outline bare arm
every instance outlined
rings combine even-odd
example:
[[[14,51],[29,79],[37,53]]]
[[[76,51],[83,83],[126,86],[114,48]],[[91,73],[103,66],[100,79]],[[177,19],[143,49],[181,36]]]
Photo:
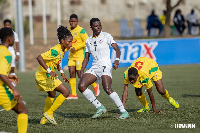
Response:
[[[148,88],[147,91],[149,95],[151,101],[152,107],[154,113],[161,113],[163,111],[159,110],[156,110],[155,101],[152,91],[152,86],[149,90]]]
[[[111,45],[116,52],[116,58],[120,58],[120,54],[121,54],[120,50],[117,44],[116,43],[112,43]],[[113,64],[113,68],[116,70],[117,69],[119,64],[119,60],[115,60]]]
[[[48,69],[48,67],[45,62],[42,56],[40,55],[35,59],[37,59],[40,65],[46,70]],[[57,74],[51,71],[50,73],[49,73],[52,78],[53,79],[57,77],[58,77]]]
[[[13,92],[14,100],[18,100],[18,103],[20,101],[22,97],[20,93],[11,83],[6,75],[4,75],[0,74],[0,78]]]
[[[90,53],[86,52],[85,55],[85,57],[82,63],[81,71],[80,72],[80,76],[82,77],[85,69],[89,61]]]
[[[123,90],[122,101],[124,107],[128,96],[128,84],[124,84],[124,92]]]
[[[61,75],[63,77],[63,79],[65,82],[69,83],[69,79],[65,75],[62,69],[61,68],[60,64],[57,65],[57,69],[58,69],[58,71],[60,71],[61,72]],[[60,70],[61,70],[61,71]],[[62,71],[62,72],[61,72]]]
[[[19,42],[15,42],[16,46],[16,52],[19,52]],[[16,59],[14,60],[18,61],[19,59],[19,55],[16,55]]]

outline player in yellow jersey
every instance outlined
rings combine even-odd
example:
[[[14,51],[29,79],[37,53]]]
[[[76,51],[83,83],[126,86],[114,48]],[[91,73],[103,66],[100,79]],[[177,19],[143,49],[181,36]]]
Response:
[[[71,14],[69,22],[71,27],[69,29],[73,36],[73,39],[72,46],[69,51],[68,64],[70,76],[70,83],[72,94],[67,97],[67,99],[78,99],[78,97],[76,91],[76,74],[77,72],[79,79],[80,77],[80,72],[82,65],[82,63],[84,59],[85,52],[84,48],[85,46],[85,42],[88,37],[87,33],[86,33],[85,29],[84,29],[78,25],[78,16],[75,14]],[[94,87],[95,95],[98,96],[100,92],[99,88],[99,84],[98,84],[94,82],[93,84],[90,84]]]
[[[46,97],[44,112],[44,117],[41,119],[40,124],[46,124],[47,120],[48,120],[53,124],[57,124],[53,116],[54,111],[61,105],[68,96],[70,92],[66,86],[59,80],[57,74],[56,75],[55,71],[57,68],[59,72],[60,71],[62,77],[65,82],[69,82],[59,64],[60,64],[61,61],[64,55],[65,49],[70,49],[71,45],[72,47],[72,42],[73,38],[70,32],[66,27],[60,26],[57,30],[57,35],[60,43],[51,48],[50,49],[50,50],[38,56],[37,59],[40,65],[39,66],[35,74],[35,79],[38,86],[39,91],[46,91],[48,94],[47,99]],[[53,101],[56,94],[56,90],[57,91],[61,93],[56,99],[53,104]]]
[[[124,89],[122,99],[124,107],[125,105],[128,94],[128,85],[129,83],[133,85],[135,88],[135,90],[137,97],[144,106],[145,107],[141,109],[137,112],[146,112],[150,111],[149,106],[146,100],[144,93],[142,93],[142,87],[145,86],[146,86],[147,90],[148,93],[152,104],[153,112],[156,113],[162,112],[161,110],[157,110],[155,104],[154,95],[153,97],[152,89],[153,83],[152,85],[151,78],[155,84],[157,90],[161,95],[163,97],[171,104],[176,108],[179,108],[179,104],[171,97],[169,97],[168,91],[165,89],[164,88],[162,81],[162,73],[159,69],[158,64],[152,59],[145,57],[139,57],[138,59],[134,61],[130,67],[124,72]]]
[[[18,83],[18,79],[19,80],[15,75],[7,75],[9,74],[11,69],[12,55],[9,51],[8,48],[9,46],[13,46],[14,42],[14,35],[13,31],[9,28],[5,27],[5,28],[0,29],[0,38],[2,43],[0,46],[0,90],[0,106],[1,106],[7,111],[11,109],[15,111],[18,115],[17,122],[18,129],[18,133],[26,133],[28,124],[28,120],[27,109],[23,102],[22,101],[22,97],[20,93],[12,84],[9,80],[10,79],[16,83]]]

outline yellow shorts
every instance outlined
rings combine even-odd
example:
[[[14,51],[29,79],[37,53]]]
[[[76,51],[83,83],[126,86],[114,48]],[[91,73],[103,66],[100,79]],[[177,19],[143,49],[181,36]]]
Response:
[[[76,66],[76,70],[81,70],[83,60],[85,59],[83,58],[79,58],[74,60],[69,59],[68,62],[68,66]]]
[[[38,86],[39,91],[52,91],[56,88],[61,84],[63,83],[58,79],[54,79],[56,80],[51,79],[51,77],[45,78],[45,79],[40,77],[42,76],[39,74],[41,73],[36,73],[36,75],[36,79],[35,80]],[[40,75],[40,76],[37,76],[38,75]]]
[[[15,101],[14,102],[14,97],[12,93],[12,90],[7,86],[3,85],[5,86],[0,86],[0,106],[1,106],[7,111],[11,109],[17,104],[17,100]]]

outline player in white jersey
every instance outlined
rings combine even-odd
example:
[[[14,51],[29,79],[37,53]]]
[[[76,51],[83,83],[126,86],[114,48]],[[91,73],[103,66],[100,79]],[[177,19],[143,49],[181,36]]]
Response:
[[[103,88],[119,109],[122,114],[121,115],[118,119],[125,119],[129,117],[128,113],[125,109],[117,93],[113,91],[111,87],[112,81],[112,66],[110,56],[110,47],[112,46],[113,48],[116,52],[116,59],[114,63],[113,62],[113,67],[115,70],[118,68],[120,55],[120,50],[118,46],[111,35],[108,33],[100,31],[102,30],[101,21],[97,18],[92,18],[90,21],[90,28],[92,29],[93,33],[86,41],[85,47],[86,51],[85,52],[85,56],[84,60],[82,64],[81,72],[80,74],[82,78],[80,80],[78,87],[81,93],[97,108],[97,112],[96,113],[92,118],[97,118],[102,114],[106,112],[106,108],[99,102],[91,90],[87,88],[89,85],[97,80],[98,81],[102,79],[102,82]],[[89,59],[91,53],[93,57],[93,63],[91,68],[85,72],[84,76],[83,74],[86,66],[87,66]]]
[[[15,50],[13,46],[9,46],[8,49],[11,53],[12,55],[11,70],[9,75],[15,75],[16,77],[15,71],[14,73],[15,65],[15,61],[18,61],[19,59],[19,54],[20,56],[19,49],[19,41],[17,33],[13,31],[14,35],[14,40],[15,38],[14,42],[16,45],[16,51],[17,51],[15,55]],[[11,26],[11,21],[9,19],[5,19],[7,20],[4,20],[4,27],[6,27],[11,28],[12,24]],[[16,85],[12,82],[14,86]]]

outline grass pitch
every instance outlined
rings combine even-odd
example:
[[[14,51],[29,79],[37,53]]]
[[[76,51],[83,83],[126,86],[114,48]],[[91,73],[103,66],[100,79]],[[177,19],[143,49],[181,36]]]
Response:
[[[17,88],[21,93],[28,109],[29,120],[28,125],[28,133],[84,133],[131,133],[135,132],[142,133],[161,133],[175,133],[179,132],[184,133],[194,132],[199,133],[200,131],[200,64],[193,65],[186,65],[164,66],[160,66],[160,69],[163,73],[163,80],[164,86],[168,91],[170,96],[180,103],[180,109],[175,109],[163,98],[159,94],[154,85],[153,92],[157,109],[163,110],[163,113],[157,114],[152,113],[152,111],[145,113],[137,113],[137,110],[142,108],[142,105],[136,97],[133,85],[129,85],[129,93],[126,105],[126,108],[130,115],[130,118],[125,120],[117,120],[117,113],[119,113],[118,109],[109,97],[105,92],[104,92],[100,81],[100,88],[101,92],[97,99],[107,108],[108,112],[104,114],[98,119],[94,120],[90,118],[95,114],[96,110],[94,106],[78,91],[79,100],[66,100],[56,111],[54,115],[56,122],[57,120],[58,125],[53,125],[49,123],[45,125],[41,125],[39,124],[43,114],[44,103],[47,95],[46,92],[38,92],[37,86],[34,79],[34,72],[16,73],[20,80],[20,82],[17,86]],[[16,133],[17,129],[16,123],[17,119],[17,115],[12,111],[0,111],[0,132],[2,131]],[[116,91],[121,99],[123,91],[123,73],[127,68],[120,68],[113,72],[113,82],[112,87],[114,91]],[[191,129],[178,129],[173,126],[176,124],[195,124],[195,128]],[[145,92],[148,101],[151,107],[150,101],[147,92]],[[68,71],[64,71],[68,78],[69,76]],[[65,83],[68,88],[70,89],[69,84]],[[92,86],[88,87],[93,91]],[[146,88],[143,88],[143,93],[144,91]],[[79,79],[77,79],[78,84]]]

